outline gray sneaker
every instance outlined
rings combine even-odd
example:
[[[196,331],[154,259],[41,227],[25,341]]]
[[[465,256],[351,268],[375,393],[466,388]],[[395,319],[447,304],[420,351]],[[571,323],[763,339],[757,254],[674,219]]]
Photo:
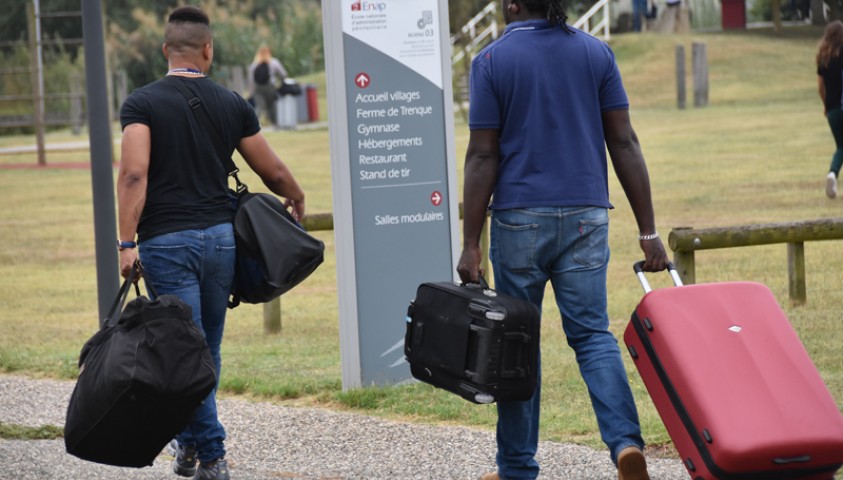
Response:
[[[200,463],[199,467],[194,477],[194,480],[230,480],[229,470],[225,458],[220,458],[210,463]]]
[[[173,466],[174,473],[180,476],[191,477],[195,475],[197,471],[196,465],[197,461],[196,449],[193,447],[181,445],[174,439],[169,444],[168,449],[174,457]]]

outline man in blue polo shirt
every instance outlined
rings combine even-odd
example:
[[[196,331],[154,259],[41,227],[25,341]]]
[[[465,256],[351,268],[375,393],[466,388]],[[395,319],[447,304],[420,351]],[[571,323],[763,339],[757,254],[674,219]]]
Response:
[[[464,195],[464,247],[457,269],[463,281],[478,281],[481,255],[479,240],[487,207],[492,209],[490,250],[496,290],[541,305],[547,282],[551,282],[569,346],[573,348],[596,415],[601,435],[618,467],[619,480],[649,480],[638,417],[617,341],[608,329],[606,270],[609,258],[608,237],[608,173],[606,149],[635,216],[647,271],[664,270],[669,258],[656,231],[647,168],[628,114],[628,100],[611,50],[605,43],[567,25],[561,0],[501,0],[507,27],[503,36],[474,57],[470,77],[470,137],[466,155]],[[498,402],[497,457],[498,472],[483,475],[482,480],[513,479],[535,479],[540,469],[535,458],[538,442],[540,383],[529,402]]]

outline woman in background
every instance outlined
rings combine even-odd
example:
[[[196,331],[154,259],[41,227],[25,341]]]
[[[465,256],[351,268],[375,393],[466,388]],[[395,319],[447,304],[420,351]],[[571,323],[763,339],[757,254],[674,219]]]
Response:
[[[258,114],[265,113],[273,126],[277,126],[276,97],[278,89],[287,75],[286,71],[280,61],[272,56],[270,48],[263,44],[257,51],[253,62],[250,66],[248,76],[251,95],[254,98]]]
[[[841,110],[841,95],[843,91],[843,76],[840,72],[843,68],[843,60],[840,55],[843,44],[843,22],[837,20],[831,22],[826,26],[823,38],[819,43],[818,52],[816,57],[819,95],[824,105],[824,113],[826,117],[835,141],[836,147],[826,179],[826,195],[830,198],[835,198],[837,193],[837,180],[843,161],[843,110]]]

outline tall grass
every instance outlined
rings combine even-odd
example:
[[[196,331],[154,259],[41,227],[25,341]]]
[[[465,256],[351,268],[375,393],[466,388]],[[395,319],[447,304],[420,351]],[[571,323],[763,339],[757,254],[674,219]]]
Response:
[[[659,230],[666,237],[672,227],[708,227],[842,217],[843,199],[827,200],[822,189],[834,145],[817,96],[813,56],[820,29],[806,27],[785,31],[784,38],[767,32],[682,36],[618,35],[612,40],[631,101],[631,116],[644,149],[652,181]],[[79,348],[97,327],[96,295],[90,178],[88,170],[0,170],[0,190],[5,207],[0,217],[0,371],[72,380]],[[424,422],[455,423],[493,429],[495,407],[471,405],[454,396],[421,384],[342,392],[340,369],[333,233],[317,232],[327,245],[326,262],[310,279],[282,299],[283,331],[277,335],[263,335],[261,306],[243,305],[230,313],[223,350],[222,394],[240,394],[300,405],[355,409],[372,414]],[[839,404],[843,404],[843,328],[839,325],[843,298],[839,275],[843,268],[839,241],[806,244],[807,305],[794,308],[787,299],[786,247],[782,245],[707,251],[697,253],[697,282],[752,280],[771,286]],[[543,438],[601,446],[596,425],[572,352],[566,347],[557,310],[549,301],[543,308]],[[609,267],[610,316],[614,332],[620,335],[642,292],[630,268],[641,256],[630,209],[614,176],[609,184],[615,208],[610,214],[612,259]],[[327,130],[270,133],[266,135],[303,184],[309,212],[330,212],[332,204]],[[678,110],[675,105],[674,46],[706,43],[710,70],[710,100],[707,107]],[[668,437],[629,358],[624,354],[648,443],[668,444]],[[457,116],[455,153],[461,164],[467,141],[467,127]],[[49,161],[85,161],[85,153],[55,154]],[[0,164],[36,160],[31,156],[0,157]],[[649,278],[657,289],[669,284],[666,274]],[[0,145],[32,142],[31,138],[0,138]],[[254,191],[263,189],[255,175],[243,175]]]

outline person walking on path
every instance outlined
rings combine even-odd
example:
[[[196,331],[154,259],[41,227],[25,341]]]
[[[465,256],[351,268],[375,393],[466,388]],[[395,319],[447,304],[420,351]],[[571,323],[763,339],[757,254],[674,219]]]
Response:
[[[254,100],[258,112],[266,115],[273,126],[278,124],[277,117],[276,100],[279,88],[287,76],[287,72],[279,60],[273,56],[269,47],[264,45],[259,47],[252,63],[249,67],[248,75],[251,95]]]
[[[547,281],[551,282],[567,340],[574,351],[596,415],[599,429],[621,480],[649,480],[636,406],[617,342],[608,328],[606,273],[609,258],[608,237],[608,179],[606,149],[637,221],[639,243],[645,258],[645,271],[665,270],[668,259],[656,227],[647,168],[628,113],[629,104],[612,50],[603,42],[567,25],[562,0],[502,0],[506,33],[476,56],[470,68],[470,135],[465,160],[463,249],[457,269],[463,282],[478,282],[481,254],[479,239],[488,206],[491,210],[490,254],[497,291],[529,301],[541,308]],[[537,453],[541,378],[531,401],[497,403],[497,471],[480,477],[484,480],[535,479],[539,473]]]
[[[835,198],[837,194],[837,182],[840,170],[843,165],[843,110],[841,110],[841,98],[843,91],[843,76],[841,72],[843,68],[843,58],[841,58],[841,49],[843,49],[843,22],[836,20],[829,23],[826,27],[822,38],[819,43],[816,59],[818,80],[818,92],[824,107],[823,111],[832,133],[836,147],[826,178],[826,195],[830,198]]]
[[[175,9],[168,19],[162,51],[168,62],[168,75],[135,91],[124,102],[120,115],[123,132],[117,182],[120,264],[122,276],[127,277],[138,258],[142,259],[145,280],[159,294],[175,294],[191,307],[194,320],[203,332],[210,348],[218,378],[221,366],[220,347],[222,341],[228,299],[234,278],[235,246],[232,222],[234,211],[228,188],[228,175],[209,135],[219,134],[230,155],[235,148],[271,191],[286,198],[285,202],[297,219],[305,215],[305,196],[289,169],[272,150],[261,132],[255,111],[243,98],[205,76],[212,63],[214,48],[209,18],[197,7],[187,6]],[[186,429],[177,436],[177,453],[173,468],[178,475],[211,480],[227,480],[230,476],[225,458],[225,429],[218,420],[215,388],[195,413]],[[219,132],[205,132],[176,83],[180,83],[198,97]]]

